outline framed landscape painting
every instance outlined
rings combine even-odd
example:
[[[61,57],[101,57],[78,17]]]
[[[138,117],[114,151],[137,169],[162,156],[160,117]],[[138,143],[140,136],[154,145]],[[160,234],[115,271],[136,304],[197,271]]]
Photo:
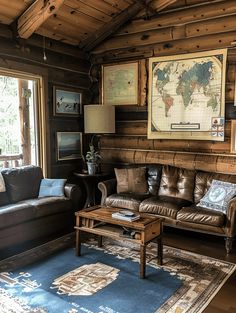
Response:
[[[54,86],[53,89],[53,97],[54,115],[57,116],[78,116],[82,114],[82,92],[78,90],[72,88],[68,88],[56,86]]]
[[[137,105],[139,101],[139,62],[131,62],[129,63],[104,65],[102,69],[102,103],[105,105]]]
[[[82,157],[82,132],[57,132],[57,161],[73,159],[78,159]]]
[[[226,65],[227,49],[180,55],[173,56],[149,58],[149,82],[148,127],[148,139],[184,139],[205,140],[224,141],[224,135],[225,95],[225,85]]]

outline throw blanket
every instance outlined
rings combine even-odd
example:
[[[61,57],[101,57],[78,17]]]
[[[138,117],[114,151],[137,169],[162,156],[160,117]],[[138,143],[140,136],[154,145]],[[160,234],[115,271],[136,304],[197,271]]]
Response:
[[[5,184],[2,174],[0,172],[0,192],[5,192],[6,191]]]

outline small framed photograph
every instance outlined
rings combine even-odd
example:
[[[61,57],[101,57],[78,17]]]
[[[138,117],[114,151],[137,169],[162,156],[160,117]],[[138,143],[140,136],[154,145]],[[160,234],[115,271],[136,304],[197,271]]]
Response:
[[[54,115],[57,116],[78,116],[82,114],[82,92],[79,90],[72,88],[54,86],[53,89],[53,105]]]
[[[56,137],[57,135],[57,160],[59,161],[63,160],[78,159],[82,157],[82,132],[57,132]]]

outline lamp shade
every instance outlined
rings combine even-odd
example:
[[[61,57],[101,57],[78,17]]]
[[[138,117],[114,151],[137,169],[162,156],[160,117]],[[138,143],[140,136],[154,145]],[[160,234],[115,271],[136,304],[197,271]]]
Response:
[[[114,106],[106,105],[101,105],[98,104],[94,105],[85,105],[84,108],[84,133],[102,134],[111,133],[115,133],[115,108]]]

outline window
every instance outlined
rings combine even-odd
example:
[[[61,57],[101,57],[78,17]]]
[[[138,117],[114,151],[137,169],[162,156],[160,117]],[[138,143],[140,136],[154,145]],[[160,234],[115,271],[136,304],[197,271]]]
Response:
[[[3,71],[0,70],[0,167],[8,167],[24,165],[41,165],[40,144],[40,138],[43,138],[39,125],[44,123],[40,119],[43,117],[42,112],[41,97],[40,93],[41,79],[40,77],[35,77],[25,74],[15,73]]]

